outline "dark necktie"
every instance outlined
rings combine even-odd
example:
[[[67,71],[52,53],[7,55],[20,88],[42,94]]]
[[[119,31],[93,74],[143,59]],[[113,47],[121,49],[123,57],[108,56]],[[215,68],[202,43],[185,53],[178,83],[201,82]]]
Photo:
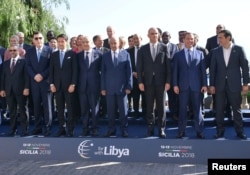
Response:
[[[12,59],[11,68],[10,66],[11,73],[13,73],[15,66],[15,59]]]
[[[188,49],[188,64],[190,67],[192,60],[191,55],[191,51],[192,50]]]
[[[89,52],[86,52],[85,58],[85,62],[87,66],[88,68],[89,66],[89,57],[88,56]]]
[[[118,64],[118,59],[115,51],[114,54],[114,66],[116,67]]]

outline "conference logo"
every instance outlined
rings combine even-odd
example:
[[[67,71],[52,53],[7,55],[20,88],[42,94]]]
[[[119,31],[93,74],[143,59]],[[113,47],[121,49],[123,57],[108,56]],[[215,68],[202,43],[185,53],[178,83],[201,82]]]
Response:
[[[22,145],[22,149],[19,150],[19,154],[22,155],[51,155],[52,153],[50,146],[50,144],[48,143],[23,143]]]
[[[90,158],[89,154],[91,150],[90,148],[94,146],[93,142],[90,140],[84,140],[86,141],[81,142],[78,147],[78,152],[81,157],[86,159]]]
[[[78,153],[82,158],[87,159],[91,158],[91,155],[98,156],[113,156],[119,158],[121,158],[125,156],[129,156],[130,154],[130,150],[127,148],[118,148],[118,147],[114,145],[104,146],[95,146],[95,144],[90,140],[85,140],[81,142],[78,147]]]
[[[160,146],[161,150],[162,151],[158,152],[158,157],[163,158],[195,158],[195,154],[196,153],[192,152],[192,146],[188,145],[162,145]]]

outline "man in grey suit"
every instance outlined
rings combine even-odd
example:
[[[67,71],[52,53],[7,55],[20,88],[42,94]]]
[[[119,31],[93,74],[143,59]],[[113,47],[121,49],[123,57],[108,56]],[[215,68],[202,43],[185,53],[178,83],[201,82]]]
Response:
[[[164,108],[164,90],[169,90],[170,86],[171,69],[168,57],[167,48],[165,44],[158,42],[158,31],[156,27],[151,27],[148,31],[148,35],[150,42],[147,44],[141,47],[138,53],[137,64],[137,73],[139,88],[140,90],[145,92],[146,108],[146,115],[148,127],[147,136],[149,137],[154,135],[154,128],[155,118],[153,114],[154,106],[154,101],[156,101],[156,108],[158,112],[158,128],[160,138],[166,138],[165,130],[166,118]]]
[[[224,113],[223,113],[226,101],[227,98],[232,107],[233,112],[234,126],[238,137],[242,139],[247,139],[247,137],[244,133],[243,128],[242,116],[240,107],[242,99],[241,96],[241,91],[246,94],[248,90],[249,72],[248,61],[245,55],[243,48],[232,43],[232,33],[228,30],[223,30],[218,33],[218,38],[220,46],[213,51],[211,63],[210,68],[210,92],[216,96],[216,112],[217,132],[214,138],[220,138],[224,136]]]

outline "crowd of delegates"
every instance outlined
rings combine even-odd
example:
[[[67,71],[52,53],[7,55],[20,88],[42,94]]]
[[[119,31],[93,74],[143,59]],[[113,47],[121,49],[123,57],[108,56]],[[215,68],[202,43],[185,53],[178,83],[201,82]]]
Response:
[[[68,37],[64,34],[55,35],[53,31],[48,31],[46,44],[43,34],[39,32],[33,32],[32,46],[24,43],[24,35],[21,31],[10,37],[8,50],[0,46],[1,74],[0,92],[1,98],[1,109],[8,108],[10,120],[10,130],[7,136],[13,136],[17,134],[18,122],[21,126],[20,136],[35,135],[54,136],[58,137],[63,136],[73,137],[76,121],[80,117],[82,124],[82,131],[81,136],[99,136],[97,117],[107,117],[108,121],[107,131],[103,136],[108,137],[116,135],[115,117],[119,116],[120,124],[120,130],[122,137],[128,137],[128,112],[133,111],[134,117],[144,116],[147,124],[146,137],[155,136],[155,121],[157,121],[158,135],[161,139],[166,137],[165,129],[166,123],[165,99],[168,94],[170,114],[174,120],[178,121],[178,129],[177,138],[184,138],[188,116],[192,115],[197,138],[203,139],[203,103],[204,93],[208,92],[213,95],[214,101],[213,110],[216,116],[217,131],[214,137],[219,138],[224,137],[224,112],[232,109],[234,125],[237,136],[242,139],[247,139],[243,127],[242,116],[240,108],[241,100],[241,91],[248,92],[249,71],[247,59],[241,46],[235,45],[230,31],[225,29],[224,25],[219,24],[216,28],[216,35],[207,40],[206,49],[197,44],[199,39],[197,34],[186,31],[179,31],[179,43],[175,44],[170,42],[171,36],[168,31],[162,32],[159,28],[153,27],[148,29],[149,42],[143,46],[141,36],[136,33],[127,38],[115,36],[115,30],[110,26],[106,27],[108,38],[103,40],[102,35],[95,35],[92,39],[87,36],[79,35],[70,39],[70,49],[68,49]],[[51,133],[52,119],[56,110],[58,122],[58,129],[56,133]],[[29,132],[29,122],[30,116],[34,116],[34,129]],[[209,70],[210,82],[209,89],[206,74]],[[127,40],[129,47],[125,48]],[[95,47],[91,46],[93,41]]]

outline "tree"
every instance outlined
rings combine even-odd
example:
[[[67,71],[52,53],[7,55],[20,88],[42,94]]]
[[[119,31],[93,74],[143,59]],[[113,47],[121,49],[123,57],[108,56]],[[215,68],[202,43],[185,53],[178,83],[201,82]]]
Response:
[[[1,5],[0,8],[0,45],[8,47],[9,41],[10,36],[18,32],[18,31],[22,31],[26,36],[26,41],[30,43],[34,31],[40,31],[45,34],[49,30],[53,30],[57,33],[64,33],[65,31],[64,27],[68,22],[67,16],[61,19],[57,19],[53,14],[52,8],[57,7],[64,4],[66,5],[66,9],[69,9],[69,2],[66,0],[0,0]]]

